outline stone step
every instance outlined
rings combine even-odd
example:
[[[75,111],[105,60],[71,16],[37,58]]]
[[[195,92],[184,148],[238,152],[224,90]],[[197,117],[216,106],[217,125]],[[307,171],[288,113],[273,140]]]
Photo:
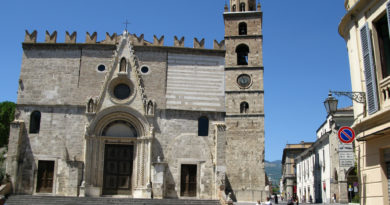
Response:
[[[21,195],[11,195],[6,202],[7,205],[219,205],[219,201],[215,200],[204,200],[182,199],[143,199],[123,198],[95,197],[72,197],[50,196],[43,196]]]

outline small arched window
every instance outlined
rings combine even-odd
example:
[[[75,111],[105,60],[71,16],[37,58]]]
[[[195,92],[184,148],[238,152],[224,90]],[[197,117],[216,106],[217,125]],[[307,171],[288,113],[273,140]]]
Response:
[[[240,113],[248,113],[249,109],[249,104],[248,103],[244,101],[244,103],[243,101],[240,105]]]
[[[209,121],[207,117],[200,117],[198,120],[198,136],[208,136],[209,125]]]
[[[236,5],[233,5],[232,7],[232,11],[235,12],[236,12]]]
[[[126,63],[127,65],[126,60],[125,58],[122,58],[120,62],[120,65],[119,72],[126,72]]]
[[[239,44],[241,45],[237,46],[236,50],[237,56],[237,65],[248,65],[248,60],[249,48],[248,46],[244,44]]]
[[[245,3],[240,3],[240,11],[246,12],[245,11]]]
[[[88,113],[92,113],[94,110],[94,102],[92,98],[88,101],[87,111]]]
[[[150,100],[147,106],[147,114],[150,115],[154,115],[154,103]]]
[[[29,133],[39,133],[40,127],[41,116],[41,112],[37,111],[33,111],[31,114],[30,119],[30,126]]]
[[[247,35],[247,24],[245,22],[241,22],[239,25],[239,35]]]

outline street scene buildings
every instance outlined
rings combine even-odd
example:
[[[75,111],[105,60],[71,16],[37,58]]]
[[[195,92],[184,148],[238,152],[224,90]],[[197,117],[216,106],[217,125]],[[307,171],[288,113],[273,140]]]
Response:
[[[297,191],[296,192],[297,184],[296,162],[295,158],[300,154],[303,152],[313,144],[312,142],[302,142],[298,144],[287,144],[284,150],[283,149],[282,166],[282,176],[280,184],[281,189],[280,190],[282,196],[286,199],[293,197],[296,197]]]
[[[224,23],[224,41],[214,41],[212,50],[205,48],[205,39],[193,38],[193,47],[185,47],[185,38],[174,36],[173,45],[164,45],[164,36],[154,36],[153,41],[144,40],[144,35],[133,34],[126,29],[119,35],[106,33],[104,41],[97,41],[97,33],[86,33],[84,43],[77,42],[77,32],[66,32],[64,42],[57,42],[57,32],[46,32],[44,42],[38,42],[38,31],[26,31],[24,42],[15,115],[15,120],[11,123],[8,147],[5,163],[13,194],[20,195],[127,198],[212,200],[216,203],[229,204],[236,202],[252,203],[258,200],[264,201],[272,195],[303,203],[355,203],[365,205],[384,205],[390,203],[390,0],[345,0],[344,5],[346,12],[338,26],[338,33],[346,42],[352,91],[330,91],[324,103],[327,114],[323,121],[313,133],[312,142],[300,141],[286,144],[283,153],[279,190],[275,189],[265,173],[265,165],[263,31],[263,13],[260,3],[255,0],[231,0],[226,3],[222,15]],[[337,97],[349,97],[353,106],[339,108]]]
[[[262,39],[262,14],[260,5],[254,0],[230,0],[230,8],[226,4],[223,16],[225,27],[225,41],[214,43],[214,49],[204,49],[204,40],[194,39],[193,48],[184,48],[184,38],[175,37],[174,46],[164,46],[164,37],[154,37],[154,41],[150,42],[125,30],[122,35],[107,35],[105,40],[97,42],[96,34],[87,33],[85,43],[76,43],[77,33],[66,33],[65,42],[57,43],[57,32],[51,33],[46,32],[45,42],[37,42],[37,32],[26,32],[19,84],[16,119],[11,126],[7,162],[7,172],[10,176],[15,194],[48,194],[58,196],[109,196],[122,195],[137,198],[171,198],[222,199],[238,201],[249,201],[264,200],[270,194],[266,187],[266,178],[264,168],[264,127]]]
[[[352,91],[357,92],[364,92],[366,96],[366,100],[365,104],[359,103],[355,101],[353,103],[355,121],[352,126],[357,135],[357,140],[355,144],[355,153],[358,160],[357,165],[359,168],[359,178],[361,187],[360,194],[362,204],[388,204],[390,199],[389,197],[390,185],[390,113],[390,44],[389,35],[390,13],[390,2],[385,0],[375,1],[360,1],[350,0],[345,2],[347,13],[343,18],[339,26],[339,33],[345,39],[348,50],[352,87]]]
[[[350,202],[356,192],[348,193],[348,187],[358,183],[355,173],[355,163],[354,158],[353,145],[341,143],[338,138],[338,130],[342,127],[347,126],[351,126],[353,122],[353,112],[352,107],[342,109],[338,109],[336,113],[330,115],[317,131],[317,140],[307,149],[295,158],[297,177],[297,194],[299,199],[303,202],[307,202],[328,203],[332,202],[333,197],[336,196],[336,201],[342,203]]]
[[[339,34],[345,39],[348,50],[352,88],[352,92],[332,92],[325,102],[326,109],[329,114],[327,119],[317,132],[317,141],[308,149],[295,158],[297,181],[296,194],[304,201],[310,200],[328,203],[335,201],[343,203],[354,201],[363,204],[389,204],[390,200],[390,97],[390,2],[386,0],[373,1],[369,0],[345,0],[346,13],[339,26]],[[356,140],[351,143],[345,143],[338,141],[336,132],[342,125],[351,126],[356,134]],[[350,97],[353,102],[353,109],[337,109],[337,103],[330,106],[335,100],[332,94]],[[340,122],[340,114],[344,120]],[[291,175],[287,174],[282,177],[284,178]],[[287,189],[285,183],[283,189]]]

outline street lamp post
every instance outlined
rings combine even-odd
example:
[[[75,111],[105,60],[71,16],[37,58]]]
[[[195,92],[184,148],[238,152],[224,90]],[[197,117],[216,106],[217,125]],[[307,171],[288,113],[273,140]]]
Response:
[[[328,114],[333,115],[337,110],[338,100],[332,96],[332,92],[330,91],[328,95],[328,96],[324,102],[325,107]]]
[[[345,96],[358,103],[360,103],[364,104],[364,115],[366,112],[366,100],[365,93],[363,92],[347,92],[333,91],[329,91],[329,93],[328,97],[324,102],[325,107],[328,114],[333,115],[337,110],[337,108],[338,100],[333,97],[332,94],[334,94],[338,96]]]

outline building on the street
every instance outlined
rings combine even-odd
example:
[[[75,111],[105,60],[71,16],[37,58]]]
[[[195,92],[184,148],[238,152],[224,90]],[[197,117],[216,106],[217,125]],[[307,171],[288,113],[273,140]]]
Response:
[[[353,102],[355,122],[352,126],[357,135],[356,151],[359,158],[358,164],[359,170],[361,204],[388,204],[390,201],[389,193],[390,189],[390,99],[390,39],[389,35],[390,13],[390,4],[388,0],[345,0],[345,7],[347,12],[340,22],[339,29],[339,33],[345,40],[347,45],[350,65],[352,91],[357,92],[364,92],[366,97],[365,104]]]
[[[11,177],[15,194],[38,194],[64,196],[108,196],[123,195],[135,198],[176,198],[216,199],[228,192],[234,201],[264,200],[267,195],[264,165],[264,104],[262,44],[262,14],[260,4],[253,0],[230,0],[230,8],[226,4],[223,16],[225,27],[225,36],[222,42],[214,41],[214,49],[205,48],[204,39],[194,39],[192,48],[184,47],[184,38],[175,37],[174,45],[164,45],[164,37],[154,37],[152,42],[144,39],[144,35],[131,34],[126,30],[120,35],[106,33],[106,39],[98,43],[96,33],[86,35],[85,43],[77,43],[77,32],[65,34],[65,42],[57,42],[57,32],[46,32],[45,42],[37,42],[37,32],[26,32],[20,76],[15,120],[11,126],[7,159],[7,172]]]
[[[265,184],[266,184],[265,189],[266,193],[265,191],[266,196],[271,196],[273,192],[272,189],[273,191],[273,185],[270,177],[267,176],[267,174],[264,176],[266,176],[265,180],[266,180]]]
[[[280,196],[283,196],[284,197],[283,193],[284,191],[283,178],[280,178],[279,184],[279,188]]]
[[[297,192],[296,193],[297,189],[296,184],[297,186],[296,177],[296,169],[295,158],[300,154],[303,152],[313,144],[312,142],[306,142],[302,141],[301,143],[297,144],[287,144],[283,151],[282,162],[282,166],[281,187],[280,191],[282,196],[286,199],[287,199],[291,197],[296,196]]]
[[[353,186],[357,181],[355,170],[355,164],[353,146],[352,144],[343,144],[338,138],[338,131],[341,127],[353,125],[353,111],[351,106],[347,108],[340,109],[333,114],[328,116],[324,122],[319,128],[316,133],[317,138],[313,145],[297,156],[295,160],[297,169],[297,195],[302,202],[309,202],[311,197],[313,202],[320,203],[330,203],[334,195],[336,195],[336,201],[342,203],[348,203],[348,185]]]

